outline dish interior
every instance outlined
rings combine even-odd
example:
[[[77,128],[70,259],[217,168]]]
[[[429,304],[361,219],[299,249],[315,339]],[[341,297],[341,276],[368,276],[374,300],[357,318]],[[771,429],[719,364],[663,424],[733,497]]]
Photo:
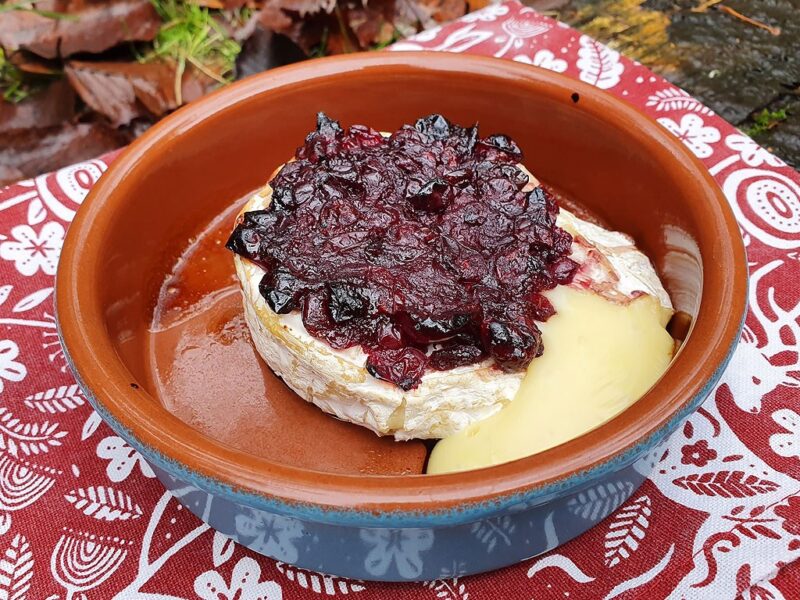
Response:
[[[704,286],[700,247],[715,244],[701,224],[709,209],[688,202],[681,170],[666,166],[669,151],[630,124],[602,119],[605,98],[584,97],[556,87],[538,86],[535,93],[523,83],[499,87],[491,72],[477,72],[458,77],[439,77],[427,70],[398,65],[389,70],[366,68],[355,77],[327,76],[323,67],[315,78],[240,97],[235,102],[205,113],[200,120],[160,138],[160,151],[143,155],[125,181],[127,202],[118,202],[93,241],[105,250],[103,264],[92,265],[103,284],[93,291],[104,308],[104,324],[115,349],[131,374],[131,382],[149,392],[142,401],[159,401],[192,427],[235,449],[307,469],[338,472],[394,474],[423,472],[427,446],[419,442],[401,444],[377,438],[370,432],[337,421],[301,401],[262,364],[250,346],[229,252],[222,247],[244,197],[262,186],[271,172],[291,156],[322,110],[345,125],[360,122],[388,132],[435,111],[464,126],[479,121],[482,133],[506,133],[521,146],[526,167],[606,226],[628,233],[652,260],[685,324],[697,317]],[[184,257],[191,246],[197,246],[191,266]],[[178,281],[167,282],[172,272],[182,273]]]

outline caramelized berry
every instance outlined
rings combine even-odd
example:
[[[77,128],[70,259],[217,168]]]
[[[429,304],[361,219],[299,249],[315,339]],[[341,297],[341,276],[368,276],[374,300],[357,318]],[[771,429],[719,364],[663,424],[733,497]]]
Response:
[[[283,314],[299,308],[307,331],[337,349],[360,345],[368,355],[368,372],[408,390],[418,386],[426,369],[447,370],[492,358],[499,369],[520,370],[542,352],[541,334],[534,322],[548,319],[555,311],[540,292],[570,281],[578,265],[568,258],[573,238],[556,226],[557,204],[542,187],[523,193],[529,177],[517,166],[522,153],[512,138],[499,134],[480,139],[477,126],[463,128],[436,114],[418,120],[414,127],[404,126],[387,138],[367,126],[355,125],[346,130],[322,112],[318,115],[317,128],[271,181],[272,201],[268,209],[246,213],[231,235],[226,247],[265,268],[259,291],[273,311]]]

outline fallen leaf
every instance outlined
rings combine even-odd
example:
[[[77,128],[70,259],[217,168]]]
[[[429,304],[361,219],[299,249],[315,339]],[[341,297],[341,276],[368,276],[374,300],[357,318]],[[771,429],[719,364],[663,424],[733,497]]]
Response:
[[[365,4],[357,4],[353,7],[348,7],[346,12],[347,24],[352,31],[361,49],[366,49],[373,45],[384,45],[391,42],[395,34],[395,27],[393,23],[393,3],[387,2],[373,2]]]
[[[137,118],[147,116],[160,117],[179,106],[175,96],[175,64],[170,62],[139,63],[135,62],[105,62],[69,61],[65,69],[68,79],[85,103],[95,111],[105,116],[115,126],[125,125]],[[191,67],[184,72],[182,79],[182,99],[187,102],[202,96],[216,86],[216,82]]]
[[[38,2],[35,7],[40,10],[50,10],[72,16],[68,19],[56,19],[25,11],[8,11],[0,13],[0,43],[9,53],[24,48],[44,58],[55,58],[59,56],[68,56],[80,52],[99,53],[126,41],[148,41],[154,38],[159,29],[161,21],[149,0],[116,0],[109,2]]]
[[[275,67],[293,63],[305,59],[306,55],[295,43],[285,36],[266,29],[259,24],[243,44],[242,49],[236,60],[236,79],[240,79]]]
[[[174,95],[174,70],[164,63],[152,63],[146,64],[130,63],[69,61],[66,65],[65,72],[72,86],[88,106],[107,117],[113,126],[117,126],[129,123],[134,119],[143,115],[145,110],[149,110],[157,117],[177,107]],[[142,90],[143,101],[137,97],[137,87]]]
[[[260,22],[264,28],[285,35],[297,45],[309,56],[325,37],[335,47],[340,46],[344,50],[347,44],[336,44],[332,38],[341,36],[341,29],[333,12],[336,7],[336,0],[266,0],[262,6],[259,17]]]
[[[293,20],[287,13],[282,10],[280,0],[267,0],[265,1],[259,14],[259,21],[266,29],[285,34],[289,34],[294,24]]]
[[[34,75],[57,76],[61,76],[61,67],[57,61],[44,59],[36,55],[26,51],[17,51],[9,56],[9,61],[21,71]]]
[[[457,19],[468,12],[468,3],[464,0],[395,0],[393,23],[401,35],[405,37],[423,29],[431,28],[439,23]]]
[[[417,0],[416,4],[429,12],[432,18],[439,23],[451,21],[456,19],[466,14],[468,6],[466,0]]]
[[[332,13],[337,4],[336,0],[274,0],[282,10],[295,12],[302,16],[314,14],[320,12]]]
[[[15,130],[50,127],[72,119],[75,113],[75,94],[66,80],[56,80],[44,89],[33,94],[21,102],[14,104],[0,101],[0,134]]]
[[[26,177],[25,173],[21,170],[12,166],[0,163],[0,187],[2,187],[23,179]]]
[[[468,7],[466,0],[341,0],[337,3],[330,0],[266,0],[258,18],[265,28],[287,36],[309,55],[344,53],[384,46],[398,37],[408,36],[438,23],[455,19],[465,14]]]
[[[44,129],[33,129],[0,133],[0,185],[5,185],[26,177],[30,177],[97,156],[124,145],[130,141],[128,136],[102,123],[93,122],[73,124],[68,123]]]

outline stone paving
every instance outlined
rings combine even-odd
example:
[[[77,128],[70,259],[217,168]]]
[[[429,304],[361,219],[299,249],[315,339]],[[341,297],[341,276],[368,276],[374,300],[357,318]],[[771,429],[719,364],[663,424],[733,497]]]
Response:
[[[745,131],[796,168],[800,168],[800,0],[725,0],[721,2],[691,0],[528,0],[529,4],[589,34],[628,56],[638,60],[698,98],[727,120]],[[731,11],[764,24],[770,31],[736,17]]]

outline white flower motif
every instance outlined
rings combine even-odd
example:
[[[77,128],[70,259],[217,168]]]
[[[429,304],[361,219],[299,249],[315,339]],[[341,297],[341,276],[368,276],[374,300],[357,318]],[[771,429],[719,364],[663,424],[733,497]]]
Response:
[[[116,436],[109,436],[100,441],[97,447],[97,456],[110,461],[106,469],[107,474],[110,480],[114,482],[120,482],[126,479],[132,472],[137,463],[143,475],[148,478],[153,478],[155,475],[151,468],[144,460],[142,456],[121,438]]]
[[[443,27],[439,26],[435,26],[425,30],[407,39],[412,39],[418,42],[425,42],[434,41],[441,31]]]
[[[800,416],[794,411],[790,409],[779,409],[772,414],[773,420],[789,433],[777,433],[770,436],[769,443],[773,451],[780,456],[787,457],[800,457]]]
[[[244,557],[238,561],[232,572],[230,583],[226,583],[222,576],[216,570],[210,570],[202,573],[194,580],[194,592],[203,600],[282,600],[282,590],[280,585],[273,581],[261,581],[261,568],[255,560],[249,557]]]
[[[717,142],[721,139],[720,133],[716,128],[709,126],[705,126],[702,118],[696,114],[690,113],[684,115],[681,119],[680,124],[666,117],[662,117],[657,119],[659,123],[676,136],[699,158],[708,158],[713,154],[713,150],[710,144]]]
[[[293,519],[253,510],[250,515],[239,514],[235,517],[236,531],[239,536],[250,538],[255,538],[247,546],[256,551],[270,556],[280,561],[292,563],[298,561],[298,552],[295,541],[303,537],[305,530],[301,523]]]
[[[4,388],[3,379],[13,382],[20,382],[27,376],[27,370],[25,365],[15,360],[19,354],[19,349],[17,344],[10,340],[0,340],[0,393]]]
[[[426,49],[421,45],[416,43],[408,42],[398,42],[387,48],[391,51],[418,51]]]
[[[504,21],[501,25],[501,29],[512,38],[516,38],[520,40],[537,36],[548,31],[551,26],[538,20],[537,15],[523,14],[522,13],[518,16]],[[522,43],[516,46],[521,47]]]
[[[48,275],[54,275],[61,250],[65,231],[62,225],[57,222],[48,222],[43,226],[38,235],[30,225],[19,225],[11,229],[11,236],[15,239],[4,241],[0,246],[0,258],[14,262],[19,273],[26,276],[32,276],[37,273],[40,268]]]
[[[567,63],[564,59],[557,58],[553,52],[546,49],[538,51],[534,56],[533,60],[526,55],[518,55],[513,58],[514,61],[532,65],[560,73],[565,71],[567,67]]]
[[[489,22],[497,20],[498,17],[504,16],[509,13],[509,6],[502,3],[491,3],[482,9],[463,16],[459,21],[463,23],[472,23],[480,21],[485,22]]]
[[[739,153],[741,158],[747,165],[755,167],[765,164],[775,167],[781,167],[786,165],[786,163],[763,148],[756,142],[748,136],[739,134],[731,134],[725,138],[725,144],[731,149]]]
[[[434,534],[429,530],[396,530],[362,529],[360,533],[361,538],[371,549],[365,559],[365,567],[368,573],[374,576],[383,576],[394,561],[401,577],[408,579],[419,577],[422,572],[423,563],[420,553],[428,550],[433,546]]]

